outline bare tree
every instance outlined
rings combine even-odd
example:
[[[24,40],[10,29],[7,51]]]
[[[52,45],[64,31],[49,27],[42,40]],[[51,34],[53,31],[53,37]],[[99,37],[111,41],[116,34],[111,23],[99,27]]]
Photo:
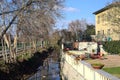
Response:
[[[73,32],[66,30],[68,29],[63,29],[60,31],[61,37],[61,38],[63,41],[64,43],[65,41],[72,42],[73,41],[75,37],[74,38],[75,35],[71,33]]]
[[[76,39],[78,40],[82,34],[81,33],[85,30],[87,25],[85,20],[74,20],[76,21],[71,21],[73,22],[69,23],[69,31],[70,31],[74,34],[76,35]]]
[[[8,18],[12,17],[12,19],[10,19],[10,23],[9,21],[8,25],[3,31],[1,35],[2,37],[4,34],[9,28],[10,26],[11,28],[12,23],[15,22],[15,19],[17,23],[19,22],[20,24],[25,21],[27,20],[27,24],[29,24],[30,25],[34,23],[37,24],[35,23],[43,24],[47,26],[48,27],[51,23],[55,23],[55,19],[56,19],[61,16],[59,12],[60,12],[59,10],[54,7],[57,6],[61,6],[62,0],[45,0],[47,1],[41,0],[20,0],[19,1],[17,0],[8,1],[6,0],[4,1],[2,1],[0,2],[4,5],[2,6],[6,5],[6,6],[10,5],[13,7],[8,8],[8,10],[4,12],[1,12],[1,15],[5,14],[9,15],[7,14],[12,14],[13,16],[13,17],[11,16]],[[30,24],[31,20],[33,22]],[[33,21],[36,20],[37,20],[37,22]],[[6,3],[4,2],[6,1],[7,2]],[[39,28],[38,25],[37,28]]]
[[[56,6],[62,6],[63,0],[1,0],[0,3],[0,9],[1,7],[0,14],[0,20],[2,21],[0,25],[4,28],[3,29],[1,32],[0,39],[1,39],[8,30],[11,31],[10,28],[13,28],[14,32],[14,45],[13,49],[16,49],[16,44],[18,39],[23,38],[21,39],[25,41],[23,42],[29,41],[33,42],[33,46],[36,50],[36,41],[41,38],[39,37],[41,36],[45,38],[47,34],[48,36],[50,32],[54,26],[57,19],[61,17],[61,12],[58,7],[57,9]],[[3,27],[4,25],[6,27]]]

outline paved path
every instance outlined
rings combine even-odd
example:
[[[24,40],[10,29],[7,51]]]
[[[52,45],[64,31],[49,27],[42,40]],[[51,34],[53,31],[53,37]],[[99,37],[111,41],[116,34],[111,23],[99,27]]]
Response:
[[[98,59],[86,60],[87,62],[94,63],[101,63],[106,65],[103,67],[120,67],[120,56],[118,55],[106,55],[108,56],[104,56],[103,59]]]

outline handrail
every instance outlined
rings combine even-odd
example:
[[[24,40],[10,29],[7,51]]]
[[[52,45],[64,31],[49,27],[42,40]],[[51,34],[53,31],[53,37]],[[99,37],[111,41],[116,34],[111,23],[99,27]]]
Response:
[[[75,63],[76,61],[74,56],[66,54],[67,53],[65,53],[61,55],[65,57],[61,57],[64,58],[64,62],[61,62],[64,64],[62,66],[66,64],[69,64],[66,66],[70,66],[70,68],[71,68],[76,71],[73,72],[77,71],[75,72],[78,73],[85,79],[83,80],[120,80],[120,79],[119,79],[116,77],[102,70],[97,70],[92,68],[90,64],[84,61],[78,61],[76,65]],[[67,70],[70,71],[70,70],[71,69]],[[64,66],[63,69],[64,71]],[[69,76],[68,74],[67,76]],[[74,74],[73,76],[75,76]]]

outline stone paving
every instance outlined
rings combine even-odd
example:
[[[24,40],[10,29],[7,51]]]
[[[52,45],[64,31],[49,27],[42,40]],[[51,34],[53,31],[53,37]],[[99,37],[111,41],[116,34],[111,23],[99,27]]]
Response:
[[[107,56],[103,56],[102,59],[98,59],[86,60],[87,62],[92,63],[101,63],[105,65],[104,67],[120,67],[120,55],[105,55]]]

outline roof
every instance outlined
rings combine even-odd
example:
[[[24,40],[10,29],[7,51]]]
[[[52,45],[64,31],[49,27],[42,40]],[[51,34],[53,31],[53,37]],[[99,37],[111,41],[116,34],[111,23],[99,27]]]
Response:
[[[108,9],[113,7],[120,6],[120,2],[116,2],[111,4],[107,6],[106,6],[103,8],[93,13],[94,15],[95,13],[95,15],[104,11]]]

